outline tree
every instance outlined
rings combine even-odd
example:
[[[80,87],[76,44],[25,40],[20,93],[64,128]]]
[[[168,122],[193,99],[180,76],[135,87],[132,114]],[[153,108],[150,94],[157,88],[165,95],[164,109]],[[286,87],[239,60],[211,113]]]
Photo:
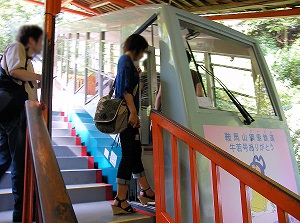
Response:
[[[44,8],[42,7],[36,6],[27,2],[20,0],[0,0],[0,12],[1,10],[0,19],[0,27],[1,31],[0,36],[0,52],[2,52],[9,43],[13,41],[18,29],[21,25],[28,24],[36,24],[43,28],[44,14]]]
[[[284,47],[284,48],[279,50],[276,55],[275,61],[272,67],[273,71],[274,71],[277,78],[283,82],[287,80],[289,81],[291,86],[296,87],[300,85],[300,39],[296,39],[291,46]]]

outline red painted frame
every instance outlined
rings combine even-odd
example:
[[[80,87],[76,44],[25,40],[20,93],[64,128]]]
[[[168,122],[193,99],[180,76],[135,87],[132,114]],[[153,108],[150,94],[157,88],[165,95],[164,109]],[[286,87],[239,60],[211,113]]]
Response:
[[[153,110],[150,116],[152,123],[154,162],[155,185],[156,197],[156,218],[157,222],[162,223],[167,222],[178,223],[182,222],[181,216],[179,171],[178,152],[177,140],[179,139],[188,145],[189,154],[192,204],[193,223],[200,223],[200,205],[198,185],[198,176],[196,166],[196,153],[200,153],[211,161],[211,170],[214,207],[215,211],[215,223],[223,223],[222,208],[219,192],[220,183],[219,176],[219,169],[221,168],[237,178],[240,182],[240,189],[242,213],[242,218],[244,223],[252,223],[249,200],[247,197],[247,187],[251,188],[272,202],[277,206],[278,219],[279,223],[288,223],[287,214],[291,215],[300,221],[300,196],[291,191],[242,162],[220,148],[207,141],[203,138],[173,120],[169,119],[165,116],[157,111]],[[171,136],[172,158],[173,177],[174,205],[176,211],[175,216],[175,220],[167,213],[165,197],[166,193],[165,187],[164,156],[163,130],[169,132]]]

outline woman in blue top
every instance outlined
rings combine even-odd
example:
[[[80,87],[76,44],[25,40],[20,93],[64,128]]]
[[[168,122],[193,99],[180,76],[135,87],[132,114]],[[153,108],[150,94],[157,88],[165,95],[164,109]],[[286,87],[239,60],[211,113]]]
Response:
[[[148,47],[147,41],[140,34],[133,34],[126,39],[123,49],[124,54],[120,58],[118,62],[118,69],[116,78],[115,95],[116,98],[125,98],[129,112],[128,127],[124,131],[120,133],[120,139],[122,150],[122,157],[119,166],[116,181],[118,185],[117,192],[112,208],[114,214],[125,214],[134,213],[135,211],[128,203],[126,200],[127,191],[131,178],[131,174],[137,180],[141,188],[139,199],[144,204],[150,201],[154,202],[154,192],[150,187],[145,175],[144,169],[141,158],[142,151],[139,133],[140,121],[138,116],[139,104],[139,92],[138,88],[140,79],[139,72],[135,66],[133,61],[139,61],[142,57],[144,52]]]

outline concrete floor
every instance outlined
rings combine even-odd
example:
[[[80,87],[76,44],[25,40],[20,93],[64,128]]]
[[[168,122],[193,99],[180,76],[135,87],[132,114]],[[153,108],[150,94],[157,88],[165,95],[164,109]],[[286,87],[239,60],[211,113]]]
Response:
[[[137,209],[137,213],[125,215],[112,215],[111,202],[107,201],[100,202],[96,202],[77,204],[73,205],[74,210],[79,223],[117,223],[121,222],[123,223],[127,222],[140,223],[155,223],[155,217],[153,213],[153,208],[148,211],[144,208],[141,209],[133,203],[132,205]],[[12,223],[12,211],[7,211],[5,212],[0,212],[0,223]]]

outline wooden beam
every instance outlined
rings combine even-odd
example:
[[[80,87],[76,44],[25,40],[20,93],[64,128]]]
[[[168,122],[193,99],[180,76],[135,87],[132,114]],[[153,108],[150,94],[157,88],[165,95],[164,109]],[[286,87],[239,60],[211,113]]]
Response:
[[[196,8],[187,11],[197,14],[206,13],[206,14],[210,13],[214,13],[226,10],[237,11],[240,11],[250,9],[255,9],[259,7],[263,8],[272,5],[280,5],[283,7],[286,5],[291,5],[290,1],[274,0],[270,1],[262,0],[246,0],[248,1],[238,2],[234,2],[226,4],[222,4],[207,6]]]
[[[90,12],[96,15],[102,14],[100,13],[96,10],[92,9],[87,5],[85,5],[74,0],[71,2],[71,4],[80,8],[88,12]]]
[[[101,0],[103,1],[98,1],[95,3],[94,4],[90,4],[89,8],[90,7],[92,9],[96,8],[101,7],[110,3],[110,2],[106,0]]]
[[[88,17],[95,16],[92,14],[90,14],[74,10],[63,7],[62,6],[61,11],[66,12],[72,13],[78,15]],[[45,6],[43,2],[39,2],[34,0],[24,0],[24,1],[38,5]]]
[[[133,4],[133,3],[122,0],[110,0],[111,3],[124,7],[128,7],[135,6],[135,4]]]
[[[74,0],[62,0],[61,6],[63,6],[61,7],[65,6],[73,1]]]
[[[83,12],[67,8],[64,7],[60,10],[66,12],[67,12],[78,15],[88,17],[96,16],[94,14],[90,14]]]
[[[284,10],[280,10],[264,12],[243,13],[229,14],[225,15],[207,16],[204,15],[203,17],[204,17],[211,20],[227,20],[246,19],[251,19],[268,18],[283,17],[287,17],[300,16],[300,8],[294,8],[296,9]]]
[[[146,5],[151,3],[145,0],[132,0],[135,2],[141,5]]]

